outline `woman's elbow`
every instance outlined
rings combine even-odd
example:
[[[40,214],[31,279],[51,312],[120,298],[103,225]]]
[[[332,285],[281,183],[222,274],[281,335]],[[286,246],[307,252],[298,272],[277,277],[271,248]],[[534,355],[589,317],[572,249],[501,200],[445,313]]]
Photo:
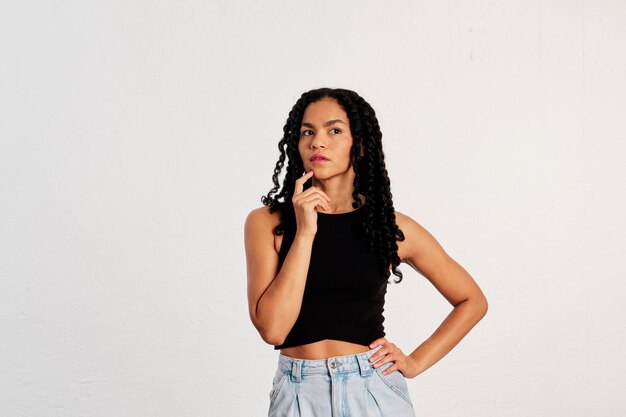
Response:
[[[264,326],[260,323],[254,323],[257,330],[263,341],[270,345],[278,346],[284,343],[285,337],[279,334],[275,331]]]
[[[483,295],[479,297],[478,297],[476,301],[475,300],[477,313],[481,319],[485,316],[488,310],[488,302],[485,296]]]

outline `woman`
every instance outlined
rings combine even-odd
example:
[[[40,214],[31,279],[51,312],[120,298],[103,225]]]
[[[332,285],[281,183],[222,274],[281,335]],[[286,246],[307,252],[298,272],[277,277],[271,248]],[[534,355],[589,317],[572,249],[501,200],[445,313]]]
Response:
[[[429,232],[409,216],[394,210],[381,142],[382,136],[374,110],[361,96],[351,90],[322,88],[304,93],[290,112],[279,147],[281,154],[273,175],[274,188],[262,200],[264,206],[253,210],[246,219],[244,230],[247,262],[249,314],[252,322],[265,342],[281,349],[270,395],[269,416],[415,416],[406,380],[422,373],[448,353],[487,312],[487,301],[479,287],[465,269],[452,259]],[[401,261],[409,265],[429,280],[454,308],[432,335],[408,355],[386,337],[383,325],[384,296],[391,272],[402,280],[402,273],[397,268]],[[279,187],[278,176],[287,157],[288,163],[281,191],[273,198]]]

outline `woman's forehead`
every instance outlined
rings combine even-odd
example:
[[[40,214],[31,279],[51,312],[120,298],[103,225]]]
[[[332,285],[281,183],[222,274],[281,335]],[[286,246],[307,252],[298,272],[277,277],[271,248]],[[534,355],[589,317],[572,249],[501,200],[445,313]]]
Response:
[[[345,112],[337,102],[333,99],[326,100],[322,98],[322,100],[309,104],[304,113],[302,123],[303,126],[315,127],[318,125],[325,127],[329,126],[334,123],[348,125],[349,121]]]

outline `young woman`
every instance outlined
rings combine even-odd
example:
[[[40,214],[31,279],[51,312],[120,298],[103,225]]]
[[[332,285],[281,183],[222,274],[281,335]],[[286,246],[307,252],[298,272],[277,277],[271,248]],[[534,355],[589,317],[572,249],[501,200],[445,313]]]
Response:
[[[379,416],[415,416],[406,380],[419,375],[446,355],[487,313],[487,301],[479,287],[467,271],[450,257],[432,235],[412,218],[394,209],[382,146],[382,134],[373,108],[355,92],[344,89],[321,88],[304,93],[290,111],[279,146],[281,153],[273,175],[274,188],[262,198],[263,206],[252,210],[245,221],[244,234],[247,263],[249,314],[262,339],[280,352],[269,400],[268,416],[292,417]],[[431,282],[454,308],[432,335],[408,355],[385,336],[383,321],[384,299],[391,272],[402,280],[402,273],[397,268],[401,262],[408,264]],[[282,189],[272,198],[279,188],[278,177],[287,158],[288,163]]]

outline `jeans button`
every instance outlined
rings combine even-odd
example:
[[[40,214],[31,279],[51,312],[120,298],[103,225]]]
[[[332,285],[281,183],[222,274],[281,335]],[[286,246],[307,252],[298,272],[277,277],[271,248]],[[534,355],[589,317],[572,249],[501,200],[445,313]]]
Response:
[[[335,369],[337,367],[337,363],[335,362],[333,362],[330,364],[331,368]]]

